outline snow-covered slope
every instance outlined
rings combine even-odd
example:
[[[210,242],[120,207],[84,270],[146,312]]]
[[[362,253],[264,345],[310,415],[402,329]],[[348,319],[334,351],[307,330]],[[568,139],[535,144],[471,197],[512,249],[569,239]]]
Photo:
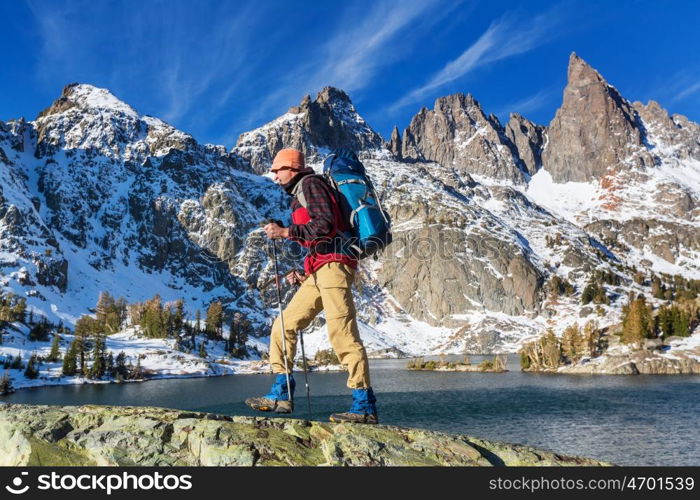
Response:
[[[233,309],[240,309],[263,324],[260,311],[265,306],[256,290],[247,291],[268,264],[266,257],[238,275],[244,250],[260,221],[271,217],[284,218],[285,199],[269,180],[251,173],[244,162],[221,147],[198,144],[193,138],[154,118],[138,116],[134,110],[104,90],[86,85],[67,86],[62,96],[34,122],[9,122],[0,128],[0,146],[3,152],[0,227],[0,286],[28,299],[30,307],[44,312],[51,320],[72,323],[94,305],[101,290],[136,302],[160,294],[164,300],[184,299],[191,314],[218,298]]]

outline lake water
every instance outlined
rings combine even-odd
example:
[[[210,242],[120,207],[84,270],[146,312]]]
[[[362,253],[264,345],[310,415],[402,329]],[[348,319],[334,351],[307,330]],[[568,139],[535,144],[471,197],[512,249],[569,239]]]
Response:
[[[487,439],[532,445],[564,454],[586,456],[625,465],[700,465],[700,427],[696,424],[700,413],[700,376],[594,376],[521,373],[513,356],[508,362],[509,372],[501,374],[475,373],[415,372],[405,370],[407,360],[371,360],[371,370],[381,423],[465,434]],[[236,415],[263,415],[246,408],[244,398],[265,394],[272,380],[270,375],[235,375],[226,377],[156,380],[143,383],[66,386],[22,390],[1,399],[7,402],[34,404],[69,405],[93,404],[158,406]],[[331,412],[344,411],[350,406],[350,390],[345,387],[346,373],[310,373],[313,419],[326,421]],[[298,374],[294,417],[307,418],[303,372]],[[473,356],[472,363],[481,359]]]

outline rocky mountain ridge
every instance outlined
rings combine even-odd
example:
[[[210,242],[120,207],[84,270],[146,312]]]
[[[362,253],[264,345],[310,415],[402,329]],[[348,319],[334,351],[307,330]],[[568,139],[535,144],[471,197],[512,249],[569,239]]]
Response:
[[[563,103],[549,127],[541,126],[513,113],[505,127],[470,95],[458,94],[437,99],[433,110],[421,109],[401,136],[396,127],[388,143],[368,125],[343,91],[328,87],[270,123],[242,135],[231,152],[219,146],[205,145],[155,118],[142,116],[105,90],[85,85],[68,85],[60,98],[34,121],[0,122],[0,247],[1,285],[29,298],[31,307],[70,322],[94,303],[100,290],[115,286],[130,299],[159,292],[168,300],[184,296],[194,309],[215,298],[253,318],[261,336],[265,335],[267,297],[256,288],[270,274],[270,262],[257,223],[269,217],[287,220],[285,195],[261,174],[282,146],[303,149],[310,164],[318,168],[327,150],[341,146],[357,149],[394,221],[394,242],[379,260],[361,263],[362,280],[356,294],[364,338],[371,350],[395,349],[404,353],[513,351],[523,339],[536,335],[547,326],[562,328],[581,317],[580,293],[594,271],[615,273],[621,285],[605,287],[611,304],[601,305],[598,320],[602,325],[617,321],[628,293],[649,292],[647,287],[634,282],[632,267],[700,278],[700,232],[698,228],[700,188],[700,126],[678,115],[669,116],[656,104],[629,103],[591,67],[572,53]],[[545,286],[556,275],[572,284],[575,295],[553,299]],[[309,334],[310,346],[327,348],[322,319]],[[283,258],[283,267],[293,265],[293,259]]]

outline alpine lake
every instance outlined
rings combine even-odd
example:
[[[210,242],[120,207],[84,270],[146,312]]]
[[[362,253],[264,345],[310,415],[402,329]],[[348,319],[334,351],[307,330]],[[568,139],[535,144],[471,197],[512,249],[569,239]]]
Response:
[[[408,359],[379,359],[370,361],[372,382],[376,395],[381,424],[422,428],[544,448],[563,454],[583,456],[612,462],[619,465],[697,466],[700,462],[700,427],[696,424],[700,411],[700,377],[691,375],[639,375],[635,376],[569,375],[520,372],[517,356],[510,355],[505,373],[407,371]],[[245,398],[262,395],[268,391],[273,377],[261,374],[195,378],[156,379],[141,383],[91,384],[23,389],[1,399],[8,403],[63,405],[82,405],[86,404],[165,407],[233,415],[260,415],[243,404]],[[311,398],[311,419],[325,421],[331,413],[348,409],[351,402],[350,390],[345,387],[346,372],[313,372],[308,375]],[[294,418],[309,419],[303,371],[295,374],[296,385]],[[492,356],[471,356],[472,364]],[[447,360],[460,360],[457,355]]]

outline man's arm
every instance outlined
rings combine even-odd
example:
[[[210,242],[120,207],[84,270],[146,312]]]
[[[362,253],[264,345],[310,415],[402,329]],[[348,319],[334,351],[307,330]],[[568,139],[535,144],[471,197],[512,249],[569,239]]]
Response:
[[[306,208],[310,217],[310,221],[305,224],[291,224],[288,228],[289,238],[308,242],[323,238],[330,238],[334,236],[336,232],[333,208],[333,203],[329,189],[325,182],[317,177],[311,177],[299,182],[303,182],[302,189],[307,204]]]

